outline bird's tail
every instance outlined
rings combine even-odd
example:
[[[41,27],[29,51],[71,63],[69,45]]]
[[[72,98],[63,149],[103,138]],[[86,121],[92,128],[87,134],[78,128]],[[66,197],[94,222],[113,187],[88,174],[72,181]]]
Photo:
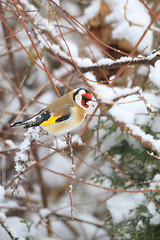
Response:
[[[41,113],[44,111],[42,110],[34,116],[27,119],[23,121],[16,122],[11,124],[10,127],[20,126],[21,125],[26,125],[22,128],[27,128],[32,127],[39,126],[42,121],[43,123],[44,118],[43,120],[43,114],[41,118]],[[44,117],[45,115],[45,117],[49,115],[45,114]]]
[[[29,123],[28,120],[24,120],[26,121],[22,121],[16,122],[11,124],[10,127],[20,126],[21,125],[25,125]]]
[[[25,125],[24,128],[34,127],[36,126],[40,126],[40,124],[44,121],[49,120],[47,119],[51,116],[50,115],[49,111],[45,111],[45,113],[43,108],[41,111],[34,116],[23,121],[16,122],[11,124],[10,127],[20,126],[21,125]]]

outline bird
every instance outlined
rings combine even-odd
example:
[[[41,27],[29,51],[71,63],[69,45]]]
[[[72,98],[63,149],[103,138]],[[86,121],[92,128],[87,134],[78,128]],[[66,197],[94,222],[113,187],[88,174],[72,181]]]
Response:
[[[67,133],[73,130],[79,126],[84,120],[89,110],[89,106],[94,106],[92,100],[92,96],[91,92],[87,89],[83,88],[77,88],[64,95],[53,102],[39,112],[35,115],[34,116],[23,121],[16,122],[11,124],[10,127],[14,127],[22,125],[24,125],[23,129],[24,128],[27,128],[39,126],[43,127],[45,130],[54,135],[58,135]]]

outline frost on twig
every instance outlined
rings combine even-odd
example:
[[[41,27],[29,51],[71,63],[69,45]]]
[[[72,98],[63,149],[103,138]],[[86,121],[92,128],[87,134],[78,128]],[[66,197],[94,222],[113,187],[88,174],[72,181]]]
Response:
[[[34,162],[30,160],[31,150],[31,146],[33,141],[37,141],[39,138],[40,129],[38,128],[31,128],[27,130],[27,131],[24,135],[25,138],[24,139],[20,145],[19,147],[19,151],[16,154],[14,159],[15,167],[15,172],[17,177],[18,175],[18,178],[16,180],[17,185],[19,181],[22,180],[23,180],[24,176],[20,173],[23,173],[25,169],[32,165],[33,163]]]
[[[72,138],[69,132],[68,131],[67,138],[67,143],[69,147],[70,155],[72,162],[72,164],[70,176],[71,177],[70,180],[69,190],[70,196],[71,212],[71,218],[72,222],[74,220],[73,215],[74,208],[73,207],[73,202],[72,195],[73,185],[74,173],[75,165],[73,151],[72,142]]]

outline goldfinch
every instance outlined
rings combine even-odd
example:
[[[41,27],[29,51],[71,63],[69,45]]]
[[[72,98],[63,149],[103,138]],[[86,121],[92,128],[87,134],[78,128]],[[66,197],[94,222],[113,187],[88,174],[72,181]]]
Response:
[[[28,128],[37,126],[41,126],[50,133],[54,135],[58,135],[67,133],[79,126],[83,121],[89,109],[89,106],[93,106],[92,99],[92,95],[89,90],[82,88],[78,88],[80,89],[75,89],[66,94],[53,102],[49,106],[42,110],[34,116],[26,120],[14,123],[11,124],[10,127],[25,125],[24,128]]]

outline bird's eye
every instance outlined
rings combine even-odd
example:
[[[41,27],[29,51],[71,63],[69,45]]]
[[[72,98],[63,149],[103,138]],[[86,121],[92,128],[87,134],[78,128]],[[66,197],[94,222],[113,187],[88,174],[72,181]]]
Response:
[[[89,100],[84,96],[82,96],[82,99],[86,102]]]

